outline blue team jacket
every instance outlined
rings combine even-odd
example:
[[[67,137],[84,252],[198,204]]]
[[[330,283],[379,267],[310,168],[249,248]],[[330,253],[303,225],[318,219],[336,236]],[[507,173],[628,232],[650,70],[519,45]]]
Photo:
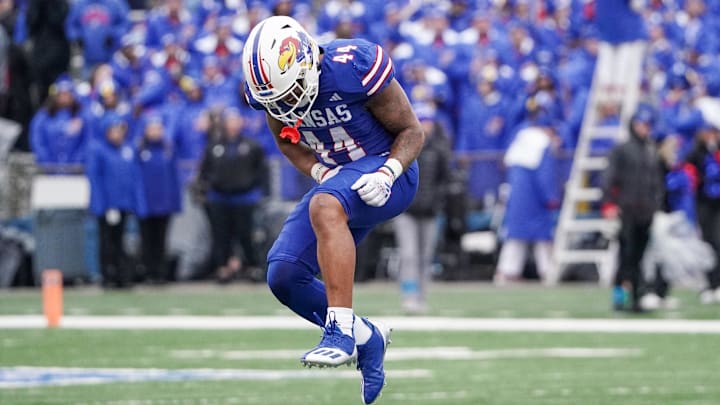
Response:
[[[65,29],[68,39],[72,41],[82,40],[83,44],[83,50],[85,62],[88,66],[109,61],[113,53],[118,46],[120,37],[129,30],[129,11],[126,0],[79,0],[72,5],[66,22]]]
[[[505,216],[506,238],[515,239],[532,241],[541,240],[551,240],[555,221],[555,215],[560,203],[560,189],[557,171],[557,161],[549,147],[542,152],[542,157],[537,167],[530,167],[519,165],[510,165],[507,170],[507,179],[511,187]]]
[[[98,140],[90,143],[86,173],[91,187],[90,210],[94,215],[103,216],[108,209],[117,209],[130,212],[137,212],[138,202],[136,184],[139,178],[138,168],[135,161],[135,152],[129,142],[117,147],[104,140]]]
[[[50,116],[44,108],[37,112],[30,125],[30,138],[31,146],[37,162],[41,165],[71,165],[82,164],[85,160],[89,126],[82,114],[72,115],[71,111],[67,109],[59,110],[54,116]]]
[[[178,178],[178,170],[174,147],[171,140],[161,142],[143,143],[138,148],[135,161],[138,167],[139,178],[136,184],[138,198],[137,215],[141,218],[168,215],[179,211],[181,206],[181,196]]]

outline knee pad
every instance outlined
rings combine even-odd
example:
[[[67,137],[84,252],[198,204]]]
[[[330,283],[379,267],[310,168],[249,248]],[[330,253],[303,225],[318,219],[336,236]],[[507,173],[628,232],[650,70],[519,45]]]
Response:
[[[326,293],[323,283],[315,277],[311,269],[300,262],[291,262],[279,260],[270,262],[267,277],[268,286],[277,299],[284,305],[310,322],[323,326],[327,309],[327,300]]]
[[[286,305],[290,304],[289,303],[292,292],[302,285],[305,284],[314,277],[303,265],[296,263],[292,263],[281,260],[276,260],[269,263],[267,275],[267,283],[270,289],[280,302]]]

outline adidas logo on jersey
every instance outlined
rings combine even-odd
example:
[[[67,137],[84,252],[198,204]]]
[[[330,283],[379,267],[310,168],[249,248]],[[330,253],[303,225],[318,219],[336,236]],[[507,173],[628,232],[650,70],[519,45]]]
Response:
[[[334,102],[341,101],[343,100],[339,94],[337,93],[332,93],[334,94],[330,97],[329,101]]]

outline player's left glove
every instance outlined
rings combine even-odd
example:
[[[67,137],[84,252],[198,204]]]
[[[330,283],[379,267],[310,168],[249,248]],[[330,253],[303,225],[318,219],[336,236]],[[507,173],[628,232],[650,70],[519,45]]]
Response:
[[[371,206],[378,207],[384,206],[391,196],[392,186],[397,177],[402,173],[403,168],[401,163],[397,159],[391,158],[386,161],[384,165],[375,172],[362,175],[351,187],[352,190],[356,190],[365,203]]]
[[[328,167],[323,164],[318,162],[313,165],[311,169],[311,177],[319,184],[321,184],[333,177],[339,173],[343,166],[339,165],[332,169]]]

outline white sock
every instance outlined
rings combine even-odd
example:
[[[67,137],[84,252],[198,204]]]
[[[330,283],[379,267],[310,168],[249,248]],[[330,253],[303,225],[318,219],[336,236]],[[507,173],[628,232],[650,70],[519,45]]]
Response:
[[[349,336],[354,336],[353,333],[354,314],[352,308],[336,307],[328,307],[327,311],[326,322],[326,326],[333,318],[343,333]]]
[[[366,325],[363,321],[361,317],[355,316],[354,329],[356,345],[361,345],[365,344],[369,340],[372,335],[372,329]]]

